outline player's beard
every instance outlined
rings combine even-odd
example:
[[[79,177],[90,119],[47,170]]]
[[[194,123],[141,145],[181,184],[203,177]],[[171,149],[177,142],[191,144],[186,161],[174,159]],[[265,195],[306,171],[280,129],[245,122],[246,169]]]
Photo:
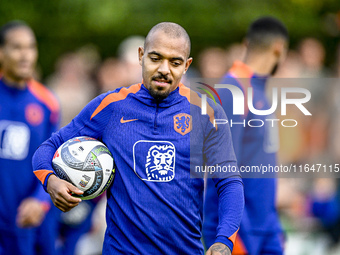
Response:
[[[151,86],[149,88],[149,92],[152,97],[158,101],[160,101],[164,99],[169,95],[171,91],[170,92],[170,87],[164,90],[158,90],[157,87],[155,88]],[[162,79],[167,82],[168,82],[171,87],[171,84],[172,82],[166,75],[160,74],[157,76],[152,78],[152,80]]]
[[[277,62],[272,69],[271,73],[269,74],[272,76],[274,76],[278,69],[279,65],[279,63]]]
[[[170,89],[160,91],[160,90],[155,89],[151,87],[150,86],[149,92],[150,94],[155,100],[160,101],[166,98],[170,93]]]

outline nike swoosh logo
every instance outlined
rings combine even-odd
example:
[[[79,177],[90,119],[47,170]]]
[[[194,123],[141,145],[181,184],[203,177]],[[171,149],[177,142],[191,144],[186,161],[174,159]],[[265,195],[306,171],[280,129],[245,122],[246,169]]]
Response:
[[[139,119],[134,119],[124,120],[124,118],[123,116],[120,120],[120,123],[125,123],[135,121]]]

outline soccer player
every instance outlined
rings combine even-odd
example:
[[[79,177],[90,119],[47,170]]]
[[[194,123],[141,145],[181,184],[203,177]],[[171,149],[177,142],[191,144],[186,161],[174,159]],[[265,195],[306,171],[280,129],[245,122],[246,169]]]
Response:
[[[70,124],[63,128],[40,146],[33,158],[35,173],[49,193],[55,205],[63,211],[68,211],[82,202],[68,193],[83,194],[70,183],[55,177],[51,163],[54,153],[59,146],[69,139],[78,136],[89,136],[100,140],[105,143],[114,156],[117,170],[113,185],[108,190],[106,215],[107,227],[103,248],[103,254],[203,254],[204,250],[201,241],[201,235],[204,182],[202,178],[190,178],[190,166],[216,165],[237,167],[229,127],[225,125],[217,128],[213,125],[214,118],[226,118],[222,108],[209,101],[208,111],[211,115],[201,115],[199,95],[180,83],[181,78],[188,69],[192,61],[190,57],[190,39],[186,31],[176,23],[163,22],[153,27],[147,35],[144,47],[138,49],[140,63],[142,67],[143,83],[134,85],[103,94],[91,101]],[[242,182],[239,176],[227,176],[231,178],[214,178],[220,198],[221,210],[218,236],[207,254],[230,254],[242,214],[244,200]]]
[[[269,104],[265,94],[266,80],[274,73],[286,54],[288,41],[288,33],[284,25],[276,19],[271,17],[263,17],[253,22],[249,28],[246,38],[247,51],[243,62],[236,61],[223,79],[221,83],[235,85],[243,91],[247,101],[247,87],[253,87],[253,104],[256,109],[269,109]],[[249,176],[253,178],[244,178],[245,208],[239,232],[241,240],[237,240],[233,254],[263,255],[268,254],[282,254],[282,232],[277,211],[275,207],[276,179],[272,178],[261,179],[256,176]],[[218,93],[221,98],[223,107],[229,120],[234,123],[231,128],[233,143],[239,167],[244,166],[276,165],[276,154],[278,147],[277,138],[278,140],[277,129],[271,127],[265,119],[273,119],[272,116],[255,115],[245,108],[245,115],[233,115],[233,99],[229,89],[219,89]],[[208,179],[205,201],[203,233],[205,245],[210,246],[214,241],[218,224],[218,217],[217,213],[218,199],[214,183]],[[260,119],[266,124],[261,127],[251,127],[247,125],[249,119]]]
[[[31,28],[25,23],[18,21],[12,21],[0,28],[0,59],[2,68],[1,72],[0,87],[0,167],[3,181],[0,186],[0,254],[30,255],[34,253],[36,227],[40,225],[52,202],[32,172],[31,160],[34,152],[41,143],[45,140],[57,129],[59,114],[58,103],[49,91],[41,84],[31,79],[37,59],[37,49],[35,36]]]

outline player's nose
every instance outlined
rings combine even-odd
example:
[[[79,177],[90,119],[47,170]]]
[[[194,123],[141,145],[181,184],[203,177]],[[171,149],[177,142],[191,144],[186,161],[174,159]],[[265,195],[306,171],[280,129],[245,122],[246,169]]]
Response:
[[[170,73],[170,68],[169,63],[170,65],[169,61],[165,60],[163,60],[158,69],[158,73],[159,72],[165,75],[166,75]]]

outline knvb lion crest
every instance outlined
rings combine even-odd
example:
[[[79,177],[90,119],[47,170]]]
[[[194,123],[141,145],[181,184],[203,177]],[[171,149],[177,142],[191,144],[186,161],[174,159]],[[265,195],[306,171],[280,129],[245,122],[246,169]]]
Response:
[[[175,169],[176,149],[174,144],[168,141],[140,140],[135,143],[133,147],[134,172],[141,180],[151,182],[169,182],[173,180],[175,176]]]
[[[174,130],[179,133],[179,134],[184,135],[190,132],[192,128],[192,120],[190,115],[185,113],[181,113],[174,116]]]
[[[147,180],[150,181],[166,182],[171,181],[174,177],[174,173],[175,149],[173,145],[154,145],[148,151],[146,167]]]

